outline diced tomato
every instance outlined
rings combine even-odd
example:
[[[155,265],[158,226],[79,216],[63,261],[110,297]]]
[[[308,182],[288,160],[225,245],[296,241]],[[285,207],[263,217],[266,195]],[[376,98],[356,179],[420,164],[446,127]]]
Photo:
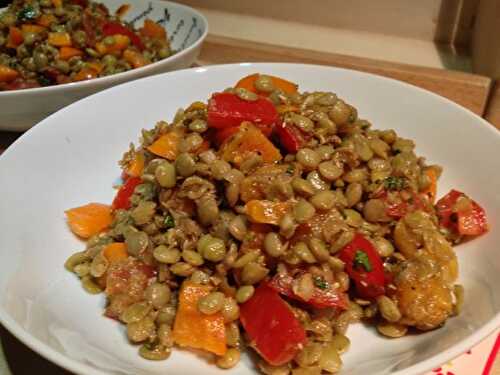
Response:
[[[103,35],[108,36],[119,34],[124,35],[129,37],[131,42],[141,51],[144,50],[144,46],[139,36],[135,34],[132,30],[117,22],[110,22],[105,23],[102,28]]]
[[[138,177],[129,177],[121,187],[117,193],[113,201],[112,205],[113,209],[126,209],[130,208],[130,198],[134,192],[136,186],[142,183],[142,180]]]
[[[358,294],[363,298],[374,298],[385,293],[385,277],[383,264],[381,259],[373,245],[359,233],[354,236],[352,241],[341,250],[338,257],[345,263],[345,268],[350,278],[354,281]]]
[[[209,127],[220,129],[224,128],[237,127],[244,121],[250,121],[260,129],[265,135],[269,136],[275,123],[278,121],[278,114],[275,107],[272,102],[265,98],[260,98],[254,101],[246,101],[241,99],[236,95],[232,93],[215,93],[209,101],[207,118]]]
[[[307,142],[309,137],[305,134],[300,131],[296,126],[284,122],[274,128],[276,134],[279,142],[284,149],[290,153],[295,153]]]
[[[278,293],[274,290],[264,281],[255,291],[253,296],[250,299],[240,306],[240,319],[243,326],[250,337],[252,345],[263,358],[271,365],[278,366],[290,361],[302,348],[306,341],[306,335],[304,329],[287,304],[281,298]]]
[[[431,212],[433,209],[428,197],[424,194],[419,194],[412,192],[407,192],[411,194],[409,200],[404,200],[402,196],[401,192],[393,191],[390,192],[384,191],[376,197],[385,201],[386,207],[386,213],[390,218],[398,219],[404,216],[408,213],[418,210],[421,210],[425,212]]]
[[[482,234],[488,231],[488,225],[485,211],[482,207],[463,193],[456,190],[451,190],[448,194],[439,200],[436,204],[436,209],[440,222],[440,226],[453,231],[461,235],[466,235],[473,236]],[[457,206],[457,202],[462,196],[470,201],[470,207],[466,207],[463,209]]]
[[[109,303],[106,308],[105,315],[116,320],[124,310],[130,305],[143,299],[144,295],[144,291],[147,286],[150,279],[156,275],[155,268],[133,258],[130,257],[120,261],[111,263],[104,277],[105,292],[109,299]]]
[[[319,308],[335,307],[341,309],[346,309],[348,305],[348,301],[346,295],[330,285],[323,289],[316,287],[314,288],[314,292],[311,298],[306,301],[293,292],[293,285],[297,277],[295,278],[288,274],[283,275],[276,275],[269,283],[270,287],[280,293],[290,298],[304,302],[314,307]]]

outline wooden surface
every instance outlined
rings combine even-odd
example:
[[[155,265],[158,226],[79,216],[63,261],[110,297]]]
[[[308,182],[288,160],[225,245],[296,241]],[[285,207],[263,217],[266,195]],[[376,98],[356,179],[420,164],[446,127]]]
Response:
[[[240,62],[286,62],[307,63],[343,67],[377,74],[401,80],[433,91],[454,101],[480,115],[485,114],[486,118],[495,124],[500,130],[500,85],[496,85],[491,91],[492,95],[488,101],[491,83],[489,78],[471,74],[376,61],[369,59],[280,47],[213,36],[209,36],[203,48],[199,61],[200,65],[216,64]],[[32,374],[70,375],[70,373],[50,363],[26,347],[0,326],[0,337],[3,344],[8,363],[11,368],[13,375]],[[12,143],[20,134],[0,131],[0,153]],[[500,375],[500,361],[498,357],[491,374]]]
[[[407,82],[442,95],[469,109],[478,115],[482,115],[485,109],[492,80],[486,77],[467,73],[378,61],[370,59],[284,47],[246,41],[210,35],[203,46],[199,61],[201,65],[218,64],[242,62],[285,62],[304,63],[335,66],[373,73]]]
[[[496,128],[500,130],[500,81],[497,80],[494,84],[491,90],[489,101],[487,108],[485,112],[485,119],[492,123]]]

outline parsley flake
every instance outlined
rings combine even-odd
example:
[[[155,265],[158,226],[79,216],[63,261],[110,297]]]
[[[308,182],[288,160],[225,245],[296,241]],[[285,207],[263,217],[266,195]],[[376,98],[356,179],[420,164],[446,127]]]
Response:
[[[372,266],[368,256],[364,250],[358,249],[355,254],[354,263],[355,267],[363,267],[367,272],[371,272],[372,270]]]
[[[173,217],[169,214],[165,217],[164,224],[168,229],[175,227],[175,221]]]
[[[327,281],[325,281],[321,276],[317,276],[313,279],[316,287],[323,290],[328,289],[329,285]]]
[[[37,18],[37,11],[30,5],[28,5],[18,12],[17,16],[18,20],[22,22],[32,20],[36,18]]]
[[[387,190],[398,191],[400,191],[406,188],[407,182],[406,184],[406,179],[403,177],[391,176],[384,178],[384,185]]]

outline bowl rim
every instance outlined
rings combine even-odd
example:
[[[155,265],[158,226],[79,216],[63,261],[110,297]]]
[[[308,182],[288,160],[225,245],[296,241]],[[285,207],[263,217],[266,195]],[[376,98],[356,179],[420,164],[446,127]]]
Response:
[[[494,137],[500,140],[500,132],[484,119],[466,108],[448,99],[430,91],[399,80],[371,73],[363,72],[351,69],[323,65],[288,63],[242,62],[244,63],[222,64],[200,67],[194,67],[160,74],[164,76],[180,76],[194,72],[205,72],[209,70],[218,70],[231,69],[239,66],[246,67],[253,67],[257,70],[269,67],[280,67],[287,66],[305,69],[320,69],[353,72],[359,75],[384,80],[396,85],[431,96],[442,105],[450,106],[477,122]],[[73,359],[54,349],[27,331],[4,310],[0,304],[0,323],[17,338],[31,349],[62,368],[78,374],[93,375],[109,375],[104,371]],[[404,369],[391,373],[393,375],[421,374],[431,370],[461,355],[484,339],[500,326],[500,310],[492,319],[464,339],[453,345],[445,351],[424,360]],[[71,104],[44,119],[40,122],[50,121],[53,116],[57,116],[58,112],[69,110],[72,105],[95,95],[107,95],[108,90],[122,89],[122,86],[133,85],[136,80],[130,81],[105,89]],[[0,162],[5,155],[13,151],[13,147],[22,142],[30,134],[44,128],[36,125],[30,129],[15,141],[0,157]],[[150,76],[139,79],[143,81],[156,79],[159,77]]]
[[[134,80],[134,76],[140,73],[145,73],[145,75],[135,79],[145,78],[150,75],[155,75],[155,73],[150,71],[155,69],[163,64],[181,59],[181,58],[197,48],[203,43],[207,36],[209,31],[209,26],[207,18],[198,10],[186,5],[166,0],[148,0],[161,5],[167,5],[190,12],[202,21],[204,31],[201,36],[197,38],[193,44],[166,58],[144,66],[119,73],[78,82],[73,82],[49,86],[15,90],[0,91],[0,99],[8,97],[37,94],[57,94],[63,92],[72,92],[91,87],[94,85],[109,85],[125,83],[131,80]],[[1,11],[6,8],[0,8]]]

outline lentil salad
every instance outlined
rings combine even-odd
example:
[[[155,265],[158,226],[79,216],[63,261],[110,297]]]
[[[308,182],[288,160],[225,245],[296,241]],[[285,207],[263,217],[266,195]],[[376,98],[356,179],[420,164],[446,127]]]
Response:
[[[86,0],[15,0],[0,15],[0,91],[39,87],[86,80],[118,73],[146,65],[168,57],[173,54],[165,29],[150,19],[146,19],[143,27],[137,30],[122,20],[130,6],[123,5],[112,15],[104,4]]]
[[[173,346],[201,349],[214,354],[214,362],[221,368],[235,367],[244,348],[253,348],[259,355],[259,369],[266,374],[314,374],[339,372],[341,365],[340,355],[348,349],[347,326],[362,320],[373,323],[380,334],[390,338],[402,337],[409,331],[425,331],[441,327],[447,319],[459,313],[463,298],[463,287],[457,284],[458,264],[452,245],[488,230],[484,210],[465,194],[453,190],[435,203],[440,168],[415,155],[413,141],[398,137],[393,130],[373,130],[369,122],[359,118],[356,109],[330,92],[299,92],[297,85],[277,77],[254,75],[241,79],[234,87],[212,95],[208,103],[196,102],[178,112],[171,124],[159,122],[154,129],[143,131],[141,145],[126,152],[121,161],[124,181],[111,206],[93,203],[66,211],[71,230],[88,241],[86,250],[70,256],[65,266],[80,277],[84,288],[91,293],[105,292],[108,300],[105,315],[126,324],[128,340],[140,345],[139,354],[148,359],[167,359]]]

